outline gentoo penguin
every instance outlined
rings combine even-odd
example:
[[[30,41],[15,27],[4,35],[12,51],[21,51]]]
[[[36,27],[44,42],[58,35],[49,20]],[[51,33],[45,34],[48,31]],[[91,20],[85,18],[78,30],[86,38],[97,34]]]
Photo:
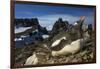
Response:
[[[64,44],[64,46],[61,50],[57,51],[52,51],[52,56],[58,56],[63,55],[74,54],[81,50],[82,47],[83,49],[84,44],[84,40],[82,39],[78,39],[74,41],[70,44]]]
[[[54,47],[58,45],[61,41],[61,40],[65,39],[63,40],[69,40],[70,38],[70,34],[67,32],[63,31],[61,32],[55,36],[52,40],[51,48],[52,47]]]
[[[62,49],[66,44],[70,44],[72,42],[69,40],[62,39],[59,44],[55,46],[50,48],[52,51],[58,51]]]
[[[81,16],[80,19],[81,20],[76,21],[74,26],[75,28],[76,31],[77,29],[78,38],[82,38],[83,36],[83,31],[82,27],[84,23],[86,17],[85,16]]]

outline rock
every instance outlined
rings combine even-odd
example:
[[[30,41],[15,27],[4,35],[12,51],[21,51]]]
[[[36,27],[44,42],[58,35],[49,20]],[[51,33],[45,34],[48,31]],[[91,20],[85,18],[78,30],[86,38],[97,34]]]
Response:
[[[27,59],[24,65],[35,65],[39,63],[38,58],[35,52],[34,54]]]
[[[78,59],[74,58],[71,62],[73,63],[78,62]]]
[[[27,19],[29,18],[23,19],[17,19],[17,17],[14,21],[16,27],[24,27],[35,26],[39,25],[38,19],[37,18]]]
[[[47,27],[43,27],[39,25],[38,24],[38,28],[39,32],[42,32],[44,34],[48,34],[48,32],[46,28]]]
[[[67,31],[68,29],[68,25],[69,25],[68,21],[63,21],[62,18],[59,18],[58,21],[57,20],[53,26],[51,33],[51,37],[52,37],[57,34],[61,31]]]
[[[94,52],[90,53],[90,56],[93,60],[94,55],[93,57],[93,53]]]
[[[34,52],[36,47],[37,49],[37,45],[29,45],[21,48],[17,48],[15,49],[16,53],[15,51],[16,59],[15,60],[18,65],[20,62],[20,64],[24,64],[27,58],[33,54],[33,50]]]
[[[69,59],[67,57],[65,61],[67,64],[69,61]]]
[[[86,50],[82,52],[80,52],[80,55],[83,56],[88,53],[87,52]]]
[[[88,27],[88,32],[91,37],[92,35],[93,30],[92,26],[93,28],[92,24],[89,24]]]

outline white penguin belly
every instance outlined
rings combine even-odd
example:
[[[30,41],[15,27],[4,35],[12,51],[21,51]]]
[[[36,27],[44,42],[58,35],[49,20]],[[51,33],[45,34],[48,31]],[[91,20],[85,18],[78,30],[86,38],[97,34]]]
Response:
[[[50,46],[53,47],[59,44],[61,40],[57,40]]]
[[[66,39],[66,37],[63,37],[59,39],[52,43],[51,47],[57,46],[61,41],[62,39]]]
[[[74,41],[70,44],[69,45],[65,45],[65,47],[58,51],[52,51],[52,56],[57,56],[64,55],[73,54],[79,51],[80,49],[80,45],[81,47],[80,43],[80,39],[79,39],[75,41]]]

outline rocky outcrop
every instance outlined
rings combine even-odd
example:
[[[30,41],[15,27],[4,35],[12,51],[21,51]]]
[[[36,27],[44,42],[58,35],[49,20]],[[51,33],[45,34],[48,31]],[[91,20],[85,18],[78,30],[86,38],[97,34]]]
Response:
[[[25,63],[25,65],[34,65],[38,64],[38,59],[36,55],[36,53],[35,53],[27,59]]]
[[[44,35],[48,35],[48,31],[47,31],[46,27],[42,27],[39,23],[37,18],[27,19],[29,18],[25,19],[15,19],[15,24],[14,22],[15,26],[15,30],[17,30],[17,33],[15,33],[15,39],[23,39],[19,41],[20,40],[16,41],[15,42],[15,46],[17,47],[21,47],[26,45],[35,43],[39,41],[41,41],[45,38],[41,37]],[[18,32],[18,30],[22,30],[21,31],[22,32]],[[28,30],[28,27],[32,27],[30,28]],[[26,30],[23,31],[24,28]],[[21,36],[26,36],[24,37]],[[23,29],[21,29],[21,28],[22,28]]]
[[[47,27],[41,27],[39,24],[38,26],[38,31],[43,33],[44,34],[48,34],[48,32],[46,28]]]
[[[39,23],[37,18],[27,19],[29,18],[23,19],[17,19],[17,17],[14,21],[15,26],[17,27],[24,26],[22,27],[27,27],[32,26],[40,24]]]
[[[41,26],[39,23],[38,19],[36,18],[29,19],[27,18],[25,19],[15,19],[14,22],[16,28],[25,27],[32,27],[32,31],[34,31],[36,29],[40,30],[38,31],[46,34],[48,33],[48,32],[46,28]],[[29,30],[31,30],[30,28]]]
[[[51,37],[55,36],[57,34],[62,31],[67,31],[68,29],[68,25],[69,25],[68,21],[63,21],[62,18],[60,18],[54,23],[51,33]]]

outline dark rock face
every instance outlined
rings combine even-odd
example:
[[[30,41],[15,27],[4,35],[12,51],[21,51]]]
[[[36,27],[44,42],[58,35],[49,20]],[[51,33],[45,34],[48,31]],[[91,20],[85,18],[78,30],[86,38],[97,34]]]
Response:
[[[67,31],[68,29],[68,25],[69,25],[68,21],[63,21],[62,18],[59,18],[58,21],[57,20],[53,26],[51,33],[51,37],[52,37],[62,31]]]
[[[20,27],[20,26],[24,27],[28,27],[36,25],[39,25],[38,19],[36,18],[29,19],[25,18],[27,19],[15,19],[14,22],[15,26]]]
[[[93,29],[92,28],[92,24],[89,24],[88,27],[88,31],[90,36],[92,36],[92,33]]]
[[[48,34],[48,32],[46,28],[47,27],[41,27],[39,24],[38,26],[38,31],[44,33],[44,34]]]
[[[38,19],[36,18],[29,19],[27,18],[25,19],[15,19],[14,21],[15,27],[19,28],[20,27],[28,27],[32,26],[34,29],[38,29],[40,33],[41,32],[45,34],[49,33],[48,32],[46,28],[41,26],[39,23]]]
[[[55,32],[66,31],[68,28],[68,23],[69,25],[68,21],[62,21],[61,17],[60,19],[59,17],[58,21],[56,21],[53,27],[52,31]]]
[[[23,27],[25,28],[29,27],[33,27],[31,28],[26,30],[15,34],[15,38],[20,38],[24,39],[20,41],[16,41],[15,44],[16,47],[21,47],[26,45],[27,44],[35,43],[36,42],[44,40],[43,39],[42,35],[48,34],[48,32],[46,28],[41,26],[39,23],[37,18],[33,18],[31,19],[25,18],[27,19],[15,19],[15,23],[14,23],[16,28],[19,29],[17,28]],[[20,37],[24,35],[24,36],[28,36],[26,37]]]

